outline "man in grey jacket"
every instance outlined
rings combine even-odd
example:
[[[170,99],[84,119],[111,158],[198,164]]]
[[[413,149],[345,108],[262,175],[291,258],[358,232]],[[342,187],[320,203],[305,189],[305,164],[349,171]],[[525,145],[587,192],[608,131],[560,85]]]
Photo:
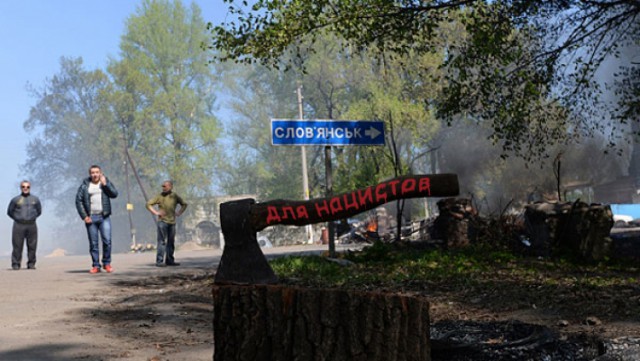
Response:
[[[23,247],[26,239],[28,260],[27,262],[27,269],[35,269],[37,241],[38,235],[36,222],[36,218],[40,216],[42,211],[40,200],[37,197],[30,194],[31,185],[29,181],[23,180],[20,185],[21,190],[21,194],[13,198],[10,202],[7,210],[7,214],[14,222],[12,230],[12,241],[13,249],[11,262],[13,270],[19,270],[21,266]]]

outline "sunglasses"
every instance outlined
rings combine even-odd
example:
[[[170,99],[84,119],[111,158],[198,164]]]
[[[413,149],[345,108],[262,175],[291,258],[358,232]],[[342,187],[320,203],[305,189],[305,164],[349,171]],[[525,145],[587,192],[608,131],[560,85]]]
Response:
[[[26,189],[30,189],[30,186],[21,186],[21,188]]]

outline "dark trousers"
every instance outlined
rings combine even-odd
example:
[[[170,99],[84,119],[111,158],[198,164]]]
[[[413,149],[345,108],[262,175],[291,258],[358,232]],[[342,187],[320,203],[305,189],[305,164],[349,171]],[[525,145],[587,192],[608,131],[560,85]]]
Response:
[[[157,251],[156,264],[171,264],[175,262],[174,256],[175,242],[175,224],[169,224],[158,220],[157,225]],[[165,260],[165,251],[166,253],[166,263]]]
[[[27,265],[29,267],[34,267],[36,262],[36,255],[37,241],[38,235],[36,223],[29,224],[25,224],[14,222],[12,232],[12,243],[13,247],[12,258],[12,267],[20,267],[22,258],[23,248],[26,239],[28,260]]]

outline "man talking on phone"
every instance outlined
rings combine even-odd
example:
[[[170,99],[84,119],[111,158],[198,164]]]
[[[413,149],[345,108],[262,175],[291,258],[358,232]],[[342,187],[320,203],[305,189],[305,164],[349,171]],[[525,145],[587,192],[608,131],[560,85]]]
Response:
[[[115,187],[102,172],[101,168],[97,165],[92,165],[89,169],[89,177],[84,179],[77,192],[76,197],[76,208],[80,218],[84,221],[89,240],[90,252],[92,260],[92,267],[89,272],[93,274],[100,272],[100,265],[99,238],[102,238],[102,267],[108,274],[113,271],[111,264],[111,223],[110,219],[111,211],[111,204],[110,199],[117,197],[118,193]]]

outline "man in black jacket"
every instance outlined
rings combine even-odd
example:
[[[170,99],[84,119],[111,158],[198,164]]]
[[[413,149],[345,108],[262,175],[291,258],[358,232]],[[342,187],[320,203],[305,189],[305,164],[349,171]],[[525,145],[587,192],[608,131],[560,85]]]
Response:
[[[94,274],[100,272],[99,243],[99,235],[102,240],[102,265],[107,274],[113,271],[111,264],[111,224],[110,220],[111,210],[111,204],[110,199],[117,197],[118,193],[114,185],[104,176],[100,167],[96,165],[92,165],[89,169],[89,177],[84,179],[77,192],[76,197],[76,208],[80,217],[84,222],[87,230],[90,246],[90,252],[92,260],[92,266],[90,273]]]
[[[13,198],[10,202],[7,211],[8,216],[14,220],[12,231],[12,243],[13,247],[12,258],[12,270],[19,270],[21,266],[21,262],[24,244],[26,239],[28,260],[27,262],[27,269],[35,269],[37,241],[38,236],[37,231],[36,218],[40,216],[42,211],[40,200],[37,197],[30,194],[31,183],[25,180],[20,183],[21,194]]]

